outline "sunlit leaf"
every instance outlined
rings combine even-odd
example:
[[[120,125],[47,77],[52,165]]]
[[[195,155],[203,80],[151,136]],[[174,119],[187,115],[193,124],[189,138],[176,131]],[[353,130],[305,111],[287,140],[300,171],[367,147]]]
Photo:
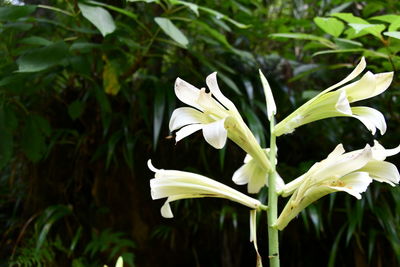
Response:
[[[81,3],[77,3],[81,11],[83,16],[91,22],[101,33],[104,36],[111,33],[115,31],[116,27],[113,19],[109,12],[105,9],[101,7],[96,6],[92,6]]]
[[[115,95],[119,93],[120,87],[117,70],[111,62],[104,56],[103,58],[105,61],[105,65],[103,69],[103,76],[102,74],[103,80],[103,85],[105,93],[111,95]]]
[[[391,37],[398,39],[400,39],[400,31],[393,31],[391,32],[384,32],[383,35]]]
[[[319,27],[324,31],[329,34],[335,37],[337,37],[343,32],[345,25],[344,27],[344,23],[339,20],[335,18],[330,18],[316,17],[315,16],[314,21],[318,27]]]

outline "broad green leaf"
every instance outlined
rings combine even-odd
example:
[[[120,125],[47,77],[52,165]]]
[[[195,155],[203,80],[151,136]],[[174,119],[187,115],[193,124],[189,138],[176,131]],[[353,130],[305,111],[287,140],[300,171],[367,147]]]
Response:
[[[383,35],[391,37],[398,39],[400,39],[400,32],[398,31],[394,31],[390,32],[384,32]]]
[[[231,45],[227,40],[225,35],[221,34],[220,32],[213,28],[209,26],[209,25],[198,20],[193,21],[193,22],[197,27],[198,28],[202,29],[212,37],[213,37],[213,40],[215,40],[219,42],[225,46],[227,48],[233,51],[234,48]]]
[[[400,16],[398,15],[389,14],[387,15],[375,16],[368,19],[371,20],[376,20],[385,22],[390,24],[391,23],[395,22],[396,20],[400,19]]]
[[[10,6],[0,7],[0,21],[4,21],[15,20],[24,17],[28,16],[36,10],[37,6],[33,5],[25,5],[23,6]]]
[[[75,120],[81,116],[85,108],[85,103],[77,100],[73,102],[68,106],[68,113],[72,120]]]
[[[36,72],[44,70],[56,65],[61,64],[63,60],[68,56],[68,46],[63,42],[60,42],[44,47],[30,50],[21,56],[17,60],[18,68],[18,72]]]
[[[186,48],[189,42],[187,38],[172,22],[172,21],[167,18],[155,17],[157,18],[154,18],[155,21],[160,27],[164,32],[166,34],[179,44]]]
[[[101,7],[96,7],[88,5],[82,3],[78,3],[78,5],[81,11],[83,16],[91,22],[101,33],[104,36],[111,33],[115,31],[116,27],[113,19],[109,12],[105,9]]]
[[[29,36],[31,37],[24,38],[20,40],[20,43],[24,44],[33,45],[47,46],[53,44],[53,42],[46,39],[42,37],[36,36]]]
[[[366,32],[371,34],[381,39],[382,37],[381,32],[385,29],[385,25],[379,24],[366,24],[348,23],[350,24],[348,25],[354,29],[356,34],[363,33],[361,32]]]
[[[329,18],[318,17],[314,18],[314,21],[318,27],[319,27],[324,31],[329,34],[335,37],[338,37],[343,32],[345,25],[344,27],[344,23],[339,20],[335,18]]]
[[[303,40],[309,40],[316,41],[326,46],[331,48],[335,48],[336,47],[334,43],[333,43],[328,39],[321,37],[309,34],[301,33],[276,33],[268,35],[274,38],[289,38]]]
[[[359,17],[357,17],[350,13],[333,13],[335,14],[331,14],[331,16],[336,17],[343,20],[348,23],[361,24],[369,24],[369,22]]]
[[[94,1],[89,1],[86,3],[89,3],[95,5],[102,6],[107,8],[125,15],[133,19],[137,19],[137,15],[127,10],[116,7],[112,5],[108,5],[100,2]]]

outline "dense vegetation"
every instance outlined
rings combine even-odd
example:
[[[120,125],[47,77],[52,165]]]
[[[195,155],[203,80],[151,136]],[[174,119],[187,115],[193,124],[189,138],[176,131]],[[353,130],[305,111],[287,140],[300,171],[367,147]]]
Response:
[[[168,128],[169,115],[179,104],[172,89],[177,76],[199,87],[205,87],[205,76],[216,70],[223,93],[233,100],[263,145],[267,137],[264,128],[268,125],[258,69],[262,69],[270,82],[278,108],[277,121],[281,120],[307,99],[343,78],[364,55],[372,72],[397,71],[400,67],[400,14],[398,1],[264,1],[260,0],[194,1],[163,0],[159,1],[55,1],[20,1],[26,5],[16,6],[3,0],[0,9],[0,219],[0,266],[100,266],[113,263],[121,254],[127,266],[252,266],[255,262],[255,253],[249,241],[248,213],[233,203],[209,199],[181,201],[173,205],[175,219],[166,220],[158,213],[162,202],[151,201],[149,183],[152,174],[145,163],[150,157],[156,167],[193,170],[231,185],[231,175],[246,156],[232,143],[218,153],[202,141],[201,133],[176,144]],[[334,194],[307,208],[281,235],[281,266],[394,266],[400,265],[400,189],[375,183],[358,202],[348,195]],[[374,139],[361,123],[338,117],[298,128],[291,136],[278,138],[280,174],[287,182],[304,172],[316,161],[323,159],[339,142],[349,149],[358,149]],[[400,144],[400,122],[399,79],[396,73],[391,88],[384,94],[367,102],[384,113],[390,134],[375,137],[387,148]],[[259,223],[259,244],[261,253],[266,254],[266,221],[262,217]],[[392,157],[391,161],[399,166],[399,157]],[[266,199],[266,190],[258,198]]]

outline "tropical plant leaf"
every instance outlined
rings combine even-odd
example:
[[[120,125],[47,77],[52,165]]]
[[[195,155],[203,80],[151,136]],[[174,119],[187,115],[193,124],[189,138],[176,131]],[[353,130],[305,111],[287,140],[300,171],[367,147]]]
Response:
[[[166,34],[172,39],[179,44],[186,48],[186,47],[189,43],[189,41],[186,36],[182,33],[182,31],[177,28],[168,18],[157,17],[155,18],[154,19],[157,24],[158,24],[165,34]]]
[[[81,11],[83,16],[87,19],[100,31],[103,36],[105,36],[115,31],[116,27],[113,19],[109,12],[105,9],[101,7],[87,5],[83,3],[78,3],[78,5]]]

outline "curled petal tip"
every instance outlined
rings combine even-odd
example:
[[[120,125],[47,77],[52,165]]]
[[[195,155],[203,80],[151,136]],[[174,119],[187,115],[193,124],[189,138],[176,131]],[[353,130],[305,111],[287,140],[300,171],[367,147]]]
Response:
[[[151,171],[156,172],[160,171],[159,170],[155,168],[152,164],[151,160],[150,158],[147,162],[148,167]]]

